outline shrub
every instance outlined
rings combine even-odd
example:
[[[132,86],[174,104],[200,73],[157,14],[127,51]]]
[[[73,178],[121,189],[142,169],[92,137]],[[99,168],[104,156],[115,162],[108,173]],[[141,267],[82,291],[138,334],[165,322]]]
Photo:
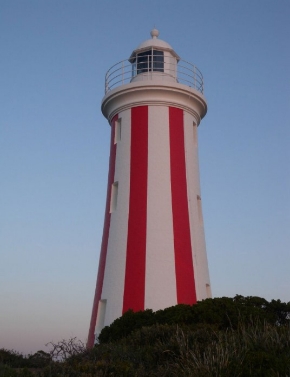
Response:
[[[148,310],[136,313],[129,311],[111,325],[103,330],[100,336],[100,343],[90,350],[85,350],[83,343],[73,338],[50,344],[52,349],[49,355],[40,350],[36,354],[25,357],[14,351],[0,350],[0,377],[103,377],[107,376],[126,377],[189,377],[193,376],[204,377],[218,376],[223,377],[237,377],[259,376],[267,377],[290,376],[290,346],[289,305],[278,300],[269,302],[259,297],[249,297],[237,296],[233,298],[208,299],[193,305],[179,305],[155,312]],[[24,369],[25,363],[36,366],[47,365],[37,370]]]
[[[279,300],[269,302],[261,297],[245,297],[237,295],[233,298],[226,297],[203,300],[193,305],[178,305],[153,313],[151,309],[134,313],[131,309],[121,317],[115,320],[111,325],[104,328],[99,337],[100,344],[119,340],[144,326],[149,326],[155,324],[174,324],[194,326],[201,325],[209,325],[216,329],[223,330],[230,328],[237,329],[240,323],[251,321],[257,323],[257,321],[262,324],[265,322],[277,325],[284,325],[290,322],[290,303],[283,303]]]

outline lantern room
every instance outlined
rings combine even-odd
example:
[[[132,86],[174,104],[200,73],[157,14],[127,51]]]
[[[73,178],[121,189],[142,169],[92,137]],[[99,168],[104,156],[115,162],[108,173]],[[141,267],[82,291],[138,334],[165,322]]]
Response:
[[[148,74],[152,80],[152,78],[160,79],[168,81],[177,81],[177,64],[180,59],[171,46],[166,42],[158,38],[160,32],[156,29],[152,29],[151,34],[152,38],[145,41],[138,46],[132,53],[128,61],[132,64],[132,78],[131,82],[139,81],[148,78]]]

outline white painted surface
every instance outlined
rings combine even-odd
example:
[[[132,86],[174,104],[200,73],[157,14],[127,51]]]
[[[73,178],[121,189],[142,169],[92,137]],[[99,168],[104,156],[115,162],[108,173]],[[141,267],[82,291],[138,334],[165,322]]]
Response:
[[[173,49],[171,45],[165,41],[161,39],[157,38],[151,38],[153,39],[148,39],[142,42],[134,51],[135,53],[141,51],[149,49],[152,47],[153,47],[156,49],[164,50],[165,49],[172,51],[173,51]]]
[[[201,197],[200,192],[199,170],[198,157],[198,148],[197,135],[195,135],[196,129],[193,124],[196,123],[196,119],[190,114],[184,112],[184,124],[185,146],[186,171],[187,183],[189,215],[191,234],[191,238],[193,257],[195,281],[196,286],[197,300],[208,298],[208,290],[205,284],[209,284],[209,275],[206,252],[205,240],[203,222],[199,213],[197,196]]]
[[[205,98],[199,91],[186,85],[175,82],[170,82],[159,79],[160,75],[154,75],[152,80],[137,81],[122,85],[109,91],[102,100],[102,111],[104,116],[109,119],[112,119],[115,114],[135,106],[152,105],[171,106],[179,108],[184,110],[195,117],[198,125],[207,112],[207,106]]]
[[[105,319],[104,326],[111,324],[114,320],[122,315],[124,287],[126,256],[128,225],[129,202],[130,188],[130,156],[131,134],[131,111],[127,110],[119,114],[122,126],[121,139],[117,143],[115,171],[114,181],[118,181],[118,194],[116,210],[111,215],[111,220],[109,234],[107,257],[105,271],[102,298],[107,300]]]
[[[145,308],[149,308],[155,310],[162,309],[177,304],[175,270],[173,228],[171,194],[170,167],[169,126],[169,111],[167,106],[149,106],[148,153],[148,184],[147,217],[146,260],[145,301]]]
[[[160,32],[156,29],[152,29],[150,34],[151,34],[152,39],[148,39],[139,44],[137,48],[133,51],[129,60],[130,60],[136,56],[136,53],[138,53],[149,50],[151,48],[158,50],[168,51],[173,56],[177,59],[179,60],[179,57],[173,49],[171,45],[165,41],[158,38]]]

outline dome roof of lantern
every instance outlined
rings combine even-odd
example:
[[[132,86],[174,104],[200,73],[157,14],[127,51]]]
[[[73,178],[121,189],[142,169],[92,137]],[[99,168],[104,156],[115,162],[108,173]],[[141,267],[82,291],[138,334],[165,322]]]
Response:
[[[150,33],[152,38],[144,41],[140,44],[138,46],[132,53],[129,59],[130,62],[134,62],[133,61],[136,56],[136,54],[147,50],[150,48],[152,48],[164,51],[169,51],[173,56],[177,58],[177,62],[178,60],[179,62],[180,58],[173,49],[171,45],[165,41],[160,39],[158,39],[159,34],[158,30],[154,28]]]

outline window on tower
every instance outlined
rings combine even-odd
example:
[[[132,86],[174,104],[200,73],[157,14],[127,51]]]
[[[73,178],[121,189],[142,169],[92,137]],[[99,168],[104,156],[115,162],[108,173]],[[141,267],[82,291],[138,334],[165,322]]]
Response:
[[[193,142],[196,147],[197,145],[197,125],[194,121],[193,123]]]
[[[206,284],[206,290],[207,298],[211,298],[211,289],[210,284]]]
[[[162,51],[153,50],[153,71],[158,71],[163,72],[164,70],[164,52]]]
[[[115,130],[114,137],[114,144],[118,143],[121,139],[121,118],[119,118],[119,119],[115,121],[115,128],[114,132]]]
[[[106,308],[107,304],[107,300],[105,299],[101,299],[99,302],[98,308],[98,312],[96,325],[95,330],[95,334],[97,338],[97,343],[98,341],[98,337],[100,333],[104,326],[105,316]]]
[[[150,50],[139,53],[136,58],[137,70],[137,74],[138,74],[146,72],[155,71],[164,72],[164,53],[163,51],[153,50]]]
[[[118,181],[117,181],[113,183],[111,188],[111,192],[110,209],[110,213],[112,213],[116,210],[117,206],[118,190]]]
[[[201,207],[201,198],[198,194],[197,196],[197,201],[198,213],[198,217],[201,224],[203,224],[202,208]]]

